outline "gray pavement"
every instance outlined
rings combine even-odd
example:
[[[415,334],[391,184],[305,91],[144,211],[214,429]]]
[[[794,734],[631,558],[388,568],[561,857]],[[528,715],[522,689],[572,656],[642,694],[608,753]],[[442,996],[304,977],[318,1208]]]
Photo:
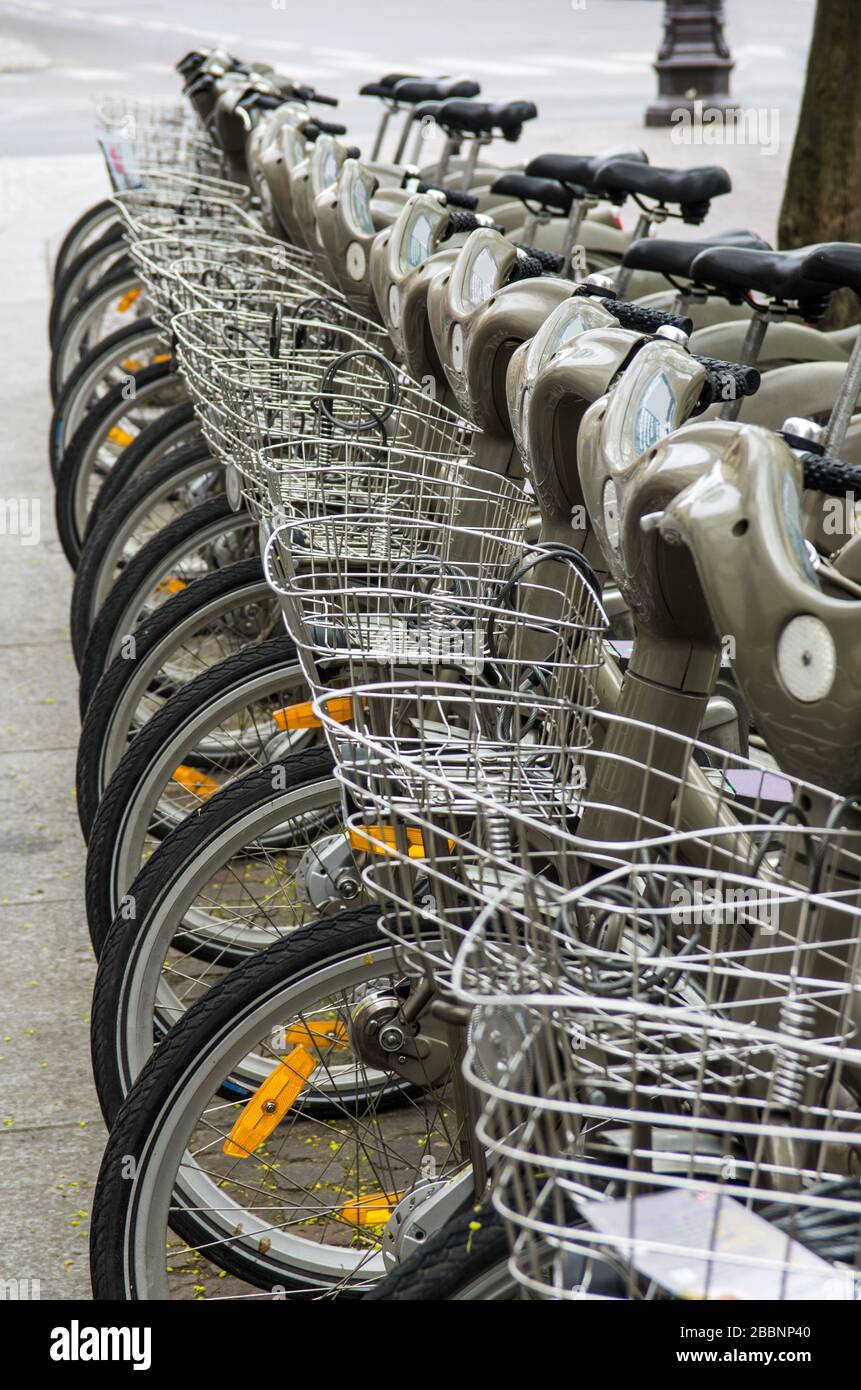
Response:
[[[511,159],[550,149],[584,152],[632,140],[643,144],[655,163],[726,163],[735,189],[709,219],[712,228],[746,225],[773,236],[803,77],[813,7],[810,0],[728,0],[728,33],[737,62],[733,91],[744,105],[779,112],[779,139],[771,155],[755,144],[707,147],[674,143],[668,131],[644,131],[640,118],[655,89],[651,61],[659,39],[661,7],[655,0],[533,0],[526,6],[507,0],[442,0],[409,9],[399,0],[377,0],[372,7],[322,0],[312,6],[236,0],[84,0],[73,6],[46,0],[0,4],[0,300],[5,328],[0,390],[0,500],[39,504],[39,540],[0,533],[0,1183],[0,1278],[40,1279],[42,1298],[88,1296],[86,1239],[92,1189],[104,1137],[90,1078],[87,1027],[93,970],[83,908],[83,848],[75,814],[76,676],[66,635],[71,576],[55,535],[45,441],[49,418],[46,329],[50,257],[73,218],[106,192],[106,179],[92,150],[92,101],[102,91],[171,100],[179,90],[170,65],[188,47],[222,40],[249,56],[263,56],[342,97],[343,116],[358,144],[366,140],[375,119],[374,105],[352,95],[362,80],[399,65],[427,70],[471,71],[493,99],[533,97],[541,112]]]
[[[27,504],[25,535],[0,534],[0,1056],[0,1278],[39,1279],[42,1298],[89,1297],[87,1242],[91,1193],[105,1136],[89,1070],[88,1024],[94,965],[83,908],[83,847],[75,809],[75,754],[78,732],[76,674],[68,642],[69,570],[53,525],[53,493],[44,444],[50,415],[45,327],[48,304],[47,268],[50,251],[80,210],[103,193],[104,178],[97,158],[88,156],[0,161],[0,292],[6,349],[0,375],[0,500]]]

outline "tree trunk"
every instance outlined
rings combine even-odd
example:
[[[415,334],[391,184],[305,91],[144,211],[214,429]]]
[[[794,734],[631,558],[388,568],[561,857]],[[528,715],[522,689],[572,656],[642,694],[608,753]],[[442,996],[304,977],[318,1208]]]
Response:
[[[818,0],[809,54],[804,93],[785,187],[778,228],[778,246],[788,249],[824,241],[861,241],[861,85],[858,75],[859,0]],[[849,291],[841,291],[834,299],[823,326],[841,327],[858,321],[860,301]]]

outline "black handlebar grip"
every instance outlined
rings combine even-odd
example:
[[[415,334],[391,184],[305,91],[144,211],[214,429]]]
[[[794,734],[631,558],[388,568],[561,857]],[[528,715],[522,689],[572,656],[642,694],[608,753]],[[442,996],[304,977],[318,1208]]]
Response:
[[[716,398],[725,400],[754,395],[758,391],[761,381],[761,375],[757,369],[752,366],[691,354],[706,369]]]
[[[423,181],[418,181],[417,191],[421,193],[432,192],[438,192],[444,194],[448,206],[474,211],[478,205],[478,197],[465,191],[448,188],[444,184],[440,184]]]
[[[304,101],[335,107],[339,106],[339,99],[335,97],[331,97],[318,92],[313,87],[301,85],[294,89],[295,96]]]
[[[335,136],[340,136],[346,134],[346,126],[337,123],[321,122],[313,120],[305,123],[302,131],[304,138],[310,142],[314,142],[320,134],[327,134]]]
[[[250,108],[255,107],[266,110],[274,110],[284,105],[290,99],[282,95],[255,91],[240,99],[238,105]]]
[[[852,495],[861,501],[861,466],[847,463],[835,457],[813,453],[803,453],[801,457],[805,489],[816,490],[833,496],[844,497],[847,493]]]
[[[471,232],[481,225],[477,216],[470,211],[454,209],[451,214],[442,239],[446,240],[455,235]]]
[[[546,272],[542,261],[536,257],[528,255],[520,255],[512,269],[508,282],[510,284],[533,278],[541,278]]]
[[[551,275],[560,274],[564,267],[564,260],[560,255],[540,248],[520,243],[513,243],[519,251],[524,253],[529,259],[538,262],[542,268],[541,273]],[[521,278],[531,278],[525,276]]]
[[[629,330],[651,335],[655,334],[659,328],[667,326],[679,329],[689,336],[693,329],[692,320],[687,317],[634,304],[613,300],[607,303],[607,308],[618,320],[621,326]]]

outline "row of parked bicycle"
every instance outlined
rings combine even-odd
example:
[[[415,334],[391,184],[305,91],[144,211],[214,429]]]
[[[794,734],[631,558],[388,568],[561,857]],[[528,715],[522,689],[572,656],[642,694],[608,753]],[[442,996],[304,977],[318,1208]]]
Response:
[[[835,288],[861,289],[861,247],[838,243],[779,253],[746,230],[683,241],[649,234],[671,217],[698,226],[731,184],[722,168],[657,169],[638,150],[497,164],[495,140],[517,141],[532,103],[487,104],[471,80],[390,74],[362,88],[383,110],[367,159],[318,110],[336,102],[268,68],[216,51],[185,56],[179,106],[103,105],[99,137],[114,191],[71,228],[59,253],[51,318],[53,414],[50,436],[60,538],[76,574],[70,626],[82,684],[77,806],[88,847],[85,903],[99,965],[91,1020],[94,1076],[110,1135],[94,1197],[90,1261],[98,1299],[264,1296],[473,1299],[852,1298],[859,1249],[861,839],[858,643],[861,348],[856,331],[817,328]],[[630,202],[640,211],[632,234],[618,214]]]

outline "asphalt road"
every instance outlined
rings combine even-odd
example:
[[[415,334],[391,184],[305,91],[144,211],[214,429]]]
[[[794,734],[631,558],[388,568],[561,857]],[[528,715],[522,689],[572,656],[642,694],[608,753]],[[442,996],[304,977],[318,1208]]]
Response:
[[[4,0],[0,5],[0,74],[3,37],[32,50],[32,64],[0,76],[0,153],[18,155],[83,152],[91,148],[91,108],[94,91],[129,91],[162,99],[177,91],[171,64],[189,46],[222,42],[246,56],[265,59],[342,98],[347,119],[357,138],[369,128],[375,103],[352,95],[361,82],[389,69],[464,72],[477,77],[489,99],[528,98],[538,102],[541,120],[530,132],[530,142],[568,131],[570,140],[577,123],[638,122],[655,88],[651,64],[661,36],[661,0],[443,0],[406,6],[401,0],[375,0],[371,6],[324,0],[308,5],[292,0],[148,0],[83,0],[74,6],[52,0]],[[746,104],[794,110],[800,92],[813,7],[811,0],[727,0],[727,31],[736,62],[734,90]]]

